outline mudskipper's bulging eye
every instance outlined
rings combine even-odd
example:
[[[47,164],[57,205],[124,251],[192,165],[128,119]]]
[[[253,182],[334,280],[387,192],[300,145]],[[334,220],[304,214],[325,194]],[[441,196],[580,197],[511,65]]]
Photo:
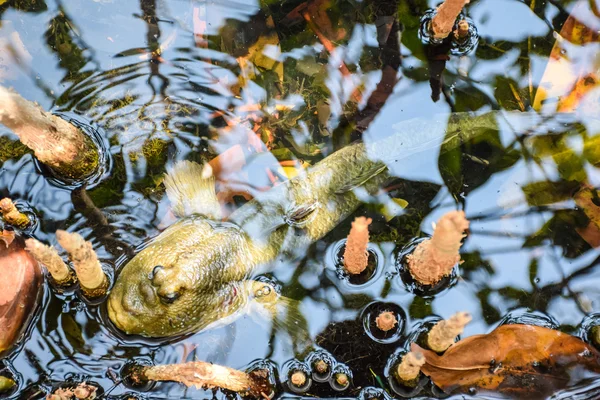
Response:
[[[158,295],[162,302],[167,304],[171,304],[177,300],[181,295],[181,293],[177,292],[171,292],[173,293],[169,293],[162,295],[160,294]]]
[[[160,265],[156,265],[152,270],[148,276],[149,281],[150,280],[153,280],[156,275],[157,275],[160,270],[164,269],[164,267]]]

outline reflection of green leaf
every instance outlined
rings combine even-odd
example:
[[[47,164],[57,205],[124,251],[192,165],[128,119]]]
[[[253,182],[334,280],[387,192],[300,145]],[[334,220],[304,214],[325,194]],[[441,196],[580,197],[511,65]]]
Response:
[[[2,393],[8,391],[13,388],[16,384],[15,381],[9,378],[2,376],[0,376],[0,393]],[[2,0],[0,0],[0,5],[2,4]]]
[[[592,136],[584,136],[584,149],[583,154],[586,160],[591,164],[597,167],[600,167],[600,133]]]
[[[73,346],[74,350],[79,352],[84,349],[85,343],[81,328],[74,318],[71,314],[61,314],[61,327],[69,343]]]
[[[520,88],[518,83],[512,79],[501,76],[497,76],[495,82],[495,97],[504,110],[513,110],[524,111],[530,102],[528,91],[528,88]]]
[[[534,247],[542,245],[547,241],[551,241],[554,245],[562,247],[564,256],[568,258],[576,258],[590,249],[590,246],[581,237],[575,229],[588,225],[588,219],[582,211],[578,210],[558,210],[552,218],[548,221],[535,233],[528,238],[523,245],[523,247]]]
[[[498,126],[493,114],[488,114],[475,118],[459,114],[450,118],[447,129],[446,138],[440,152],[438,163],[439,170],[444,182],[453,195],[457,198],[461,193],[466,194],[485,183],[492,174],[508,168],[515,164],[520,158],[519,152],[512,148],[504,148],[500,139]],[[468,134],[469,140],[463,140],[464,135],[458,133]]]
[[[582,182],[586,180],[587,178],[584,168],[582,157],[577,154],[567,143],[567,134],[552,134],[548,135],[541,135],[533,137],[528,141],[531,147],[532,155],[540,160],[546,157],[552,157],[557,167],[559,174],[564,180]]]
[[[570,199],[579,186],[579,182],[567,181],[552,182],[550,181],[543,181],[530,183],[522,187],[523,192],[525,195],[527,202],[530,206],[541,206],[555,203]]]
[[[529,266],[529,279],[532,286],[532,287],[536,287],[537,285],[536,278],[537,280],[539,263],[537,258],[534,258],[530,261]]]
[[[498,309],[491,305],[489,301],[489,298],[492,291],[490,288],[485,288],[478,292],[477,293],[477,297],[479,300],[481,305],[482,315],[486,323],[492,324],[500,320],[502,316]]]
[[[431,303],[431,301],[418,296],[415,296],[412,303],[409,307],[409,314],[412,318],[419,319],[424,318],[433,314]]]

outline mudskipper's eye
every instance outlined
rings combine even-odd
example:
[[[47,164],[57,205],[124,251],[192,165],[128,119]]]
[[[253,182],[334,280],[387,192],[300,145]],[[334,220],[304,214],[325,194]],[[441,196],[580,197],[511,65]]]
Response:
[[[160,270],[164,269],[164,267],[160,265],[156,265],[152,270],[148,276],[149,281],[150,280],[153,280],[156,275],[157,275]]]
[[[181,293],[177,292],[172,292],[174,293],[169,293],[162,295],[160,294],[158,295],[162,302],[164,303],[171,304],[177,300],[181,295]]]

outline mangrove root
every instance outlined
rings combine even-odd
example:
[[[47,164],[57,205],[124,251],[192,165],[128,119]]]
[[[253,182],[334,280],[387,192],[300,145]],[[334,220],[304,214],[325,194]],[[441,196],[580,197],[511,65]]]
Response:
[[[376,325],[378,329],[385,332],[389,331],[396,326],[398,322],[393,312],[389,311],[384,311],[379,314],[376,318]]]
[[[61,230],[57,230],[56,235],[58,242],[67,252],[70,260],[73,264],[81,288],[86,296],[91,297],[96,297],[103,296],[107,291],[109,282],[107,277],[103,270],[91,243],[86,241],[78,233],[71,233]]]
[[[349,274],[360,274],[365,270],[368,264],[368,255],[367,248],[369,240],[369,234],[368,227],[371,223],[373,219],[362,217],[357,217],[352,223],[352,227],[348,236],[343,257],[344,267]]]
[[[436,14],[431,21],[431,31],[435,39],[444,39],[452,32],[456,19],[464,7],[471,0],[446,0],[438,7]],[[468,31],[468,23],[467,25],[467,33]],[[459,27],[459,35],[460,33],[460,25]]]
[[[73,399],[92,400],[96,398],[97,387],[82,382],[73,388],[60,388],[56,390],[51,394],[46,397],[46,400],[69,400]]]
[[[27,215],[22,213],[17,209],[12,200],[8,198],[3,198],[5,199],[0,200],[0,213],[4,221],[8,224],[16,227],[21,229],[26,228],[30,224],[30,220]]]
[[[470,322],[472,318],[470,314],[466,312],[459,312],[450,317],[449,319],[440,321],[431,329],[427,336],[427,346],[432,350],[436,352],[443,352],[453,345],[457,336],[463,332],[465,326]]]
[[[420,283],[426,285],[432,285],[440,281],[443,277],[447,276],[451,273],[453,268],[460,260],[459,250],[461,246],[461,241],[465,236],[463,232],[469,228],[469,221],[466,219],[463,211],[453,211],[446,214],[439,219],[432,237],[419,243],[413,252],[407,257],[408,263],[408,268],[413,278]]]
[[[131,380],[136,383],[143,383],[149,381],[173,381],[182,383],[189,387],[194,386],[198,388],[213,388],[217,387],[229,390],[245,395],[249,395],[256,398],[268,398],[273,389],[269,380],[269,371],[260,369],[248,373],[230,368],[200,361],[196,361],[180,364],[176,364],[153,366],[141,366],[132,370]]]
[[[67,286],[75,282],[75,276],[53,247],[47,246],[35,239],[31,238],[25,241],[26,250],[41,264],[45,266],[56,283],[61,286]]]
[[[37,159],[52,168],[56,173],[62,177],[74,179],[81,179],[90,175],[97,169],[99,161],[99,152],[93,141],[75,126],[59,117],[44,111],[36,104],[25,99],[15,92],[0,86],[0,123],[12,130],[19,138],[23,144],[33,150]]]
[[[409,383],[415,382],[415,380],[419,377],[421,365],[422,367],[425,363],[425,359],[422,353],[416,352],[411,351],[404,355],[400,364],[398,364],[396,371],[397,376],[401,383],[407,386],[414,386]]]

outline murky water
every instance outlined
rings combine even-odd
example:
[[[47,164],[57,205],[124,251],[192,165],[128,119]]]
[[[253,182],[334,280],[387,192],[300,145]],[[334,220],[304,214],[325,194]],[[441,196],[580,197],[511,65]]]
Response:
[[[217,190],[230,211],[293,173],[294,165],[310,165],[362,135],[369,142],[396,132],[402,122],[421,117],[424,129],[443,131],[450,112],[501,110],[530,111],[559,30],[576,2],[473,0],[467,10],[481,37],[474,53],[430,61],[418,35],[420,16],[437,2],[415,0],[355,1],[318,1],[310,23],[290,12],[301,2],[210,1],[14,0],[0,5],[0,82],[49,109],[83,115],[99,126],[107,153],[107,170],[94,182],[75,188],[48,179],[8,130],[0,125],[0,193],[29,206],[39,217],[33,236],[54,245],[56,228],[82,233],[110,268],[120,266],[145,242],[174,221],[161,183],[164,171],[177,160],[209,160],[239,144],[247,160],[240,170],[238,157],[225,159]],[[336,267],[339,249],[350,228],[351,217],[307,250],[303,258],[281,258],[267,270],[294,304],[286,317],[274,321],[257,314],[247,315],[230,324],[178,340],[162,343],[120,336],[106,323],[103,307],[86,303],[74,293],[59,294],[46,287],[41,309],[27,340],[4,364],[18,378],[19,390],[12,398],[41,398],[52,385],[68,379],[92,380],[114,397],[137,392],[120,384],[119,370],[132,358],[162,364],[200,359],[241,369],[259,359],[271,359],[284,375],[286,363],[322,347],[354,375],[351,389],[337,393],[326,383],[315,383],[307,393],[354,397],[363,387],[386,387],[385,366],[419,323],[436,315],[445,318],[460,310],[474,315],[463,336],[486,332],[505,320],[532,322],[577,335],[580,322],[600,305],[599,253],[578,232],[590,222],[571,197],[572,190],[584,183],[598,187],[600,158],[593,136],[599,133],[595,91],[581,99],[580,112],[569,116],[552,115],[536,128],[507,124],[440,156],[439,146],[405,159],[394,173],[399,177],[388,194],[409,204],[389,209],[374,199],[354,213],[374,218],[371,231],[375,270],[368,284],[341,279]],[[414,285],[403,281],[395,262],[404,247],[432,230],[432,223],[447,211],[463,208],[472,222],[458,274],[435,294],[415,295]],[[404,319],[402,333],[381,341],[365,331],[364,310],[374,302],[395,303]],[[162,382],[140,397],[196,399],[223,395]],[[597,392],[597,382],[565,394],[569,398]],[[575,44],[567,45],[574,66],[586,65]],[[600,20],[591,13],[580,18],[598,31]],[[429,79],[435,69],[445,68],[442,82]],[[536,132],[543,138],[533,143],[527,138]],[[266,147],[248,141],[259,136]],[[550,95],[545,108],[555,105]],[[286,170],[274,168],[281,161]]]

